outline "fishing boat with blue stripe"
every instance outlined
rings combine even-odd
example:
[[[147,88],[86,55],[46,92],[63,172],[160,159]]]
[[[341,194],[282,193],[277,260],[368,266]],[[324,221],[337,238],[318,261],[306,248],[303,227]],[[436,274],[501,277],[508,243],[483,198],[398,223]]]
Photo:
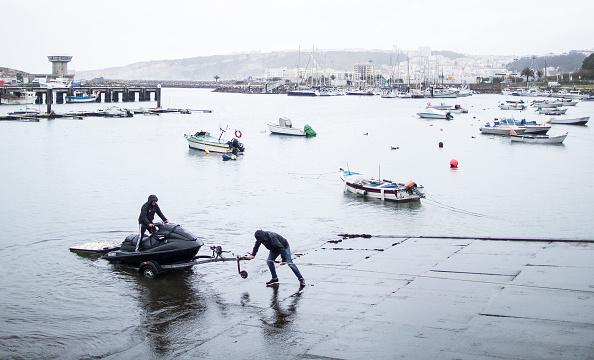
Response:
[[[345,190],[363,196],[380,199],[384,201],[405,202],[417,201],[425,197],[423,185],[417,185],[414,181],[409,181],[405,183],[397,183],[390,180],[383,179],[379,180],[367,175],[342,169],[340,168],[341,178],[345,184]]]

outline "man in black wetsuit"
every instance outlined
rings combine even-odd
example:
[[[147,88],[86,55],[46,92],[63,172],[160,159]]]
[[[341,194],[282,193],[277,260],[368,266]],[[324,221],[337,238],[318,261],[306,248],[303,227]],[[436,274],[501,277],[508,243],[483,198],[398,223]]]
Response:
[[[281,265],[288,264],[298,279],[301,287],[305,287],[305,280],[296,266],[291,259],[291,254],[288,241],[280,235],[271,231],[256,230],[255,235],[256,241],[251,254],[247,257],[252,260],[257,253],[261,244],[265,246],[269,251],[267,263],[273,279],[266,283],[267,286],[275,286],[279,284],[279,281],[276,272],[274,261],[280,255],[282,260]]]
[[[153,194],[148,197],[148,201],[142,205],[140,214],[138,220],[140,227],[140,237],[136,245],[136,252],[140,251],[139,250],[139,245],[147,229],[151,234],[154,230],[154,226],[153,221],[155,213],[162,219],[165,224],[169,222],[165,216],[161,211],[158,205],[157,206],[158,199],[156,195]]]

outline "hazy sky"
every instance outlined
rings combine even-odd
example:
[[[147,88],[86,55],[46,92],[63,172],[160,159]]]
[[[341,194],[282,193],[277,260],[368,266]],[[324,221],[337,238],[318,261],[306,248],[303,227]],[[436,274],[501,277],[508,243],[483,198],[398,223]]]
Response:
[[[463,0],[427,0],[401,1],[397,0],[345,1],[304,0],[296,1],[261,0],[202,0],[103,0],[99,1],[43,0],[2,0],[0,6],[0,23],[3,29],[0,44],[0,67],[12,68],[31,73],[51,73],[51,65],[47,59],[47,55],[72,55],[73,59],[68,66],[69,70],[92,70],[126,65],[142,61],[185,58],[241,52],[295,50],[309,51],[314,47],[321,50],[352,49],[415,50],[422,46],[430,46],[432,50],[450,50],[466,54],[487,55],[541,55],[566,52],[570,50],[594,50],[594,2],[589,0],[528,0],[467,1]]]

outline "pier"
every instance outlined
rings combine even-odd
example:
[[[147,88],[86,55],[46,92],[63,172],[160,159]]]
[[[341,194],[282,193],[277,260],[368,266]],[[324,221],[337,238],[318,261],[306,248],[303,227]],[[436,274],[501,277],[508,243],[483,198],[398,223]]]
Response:
[[[85,92],[89,94],[99,91],[101,94],[97,101],[106,103],[119,102],[154,101],[160,102],[160,95],[161,89],[159,85],[155,86],[143,87],[111,86],[85,86],[62,88],[47,88],[22,85],[18,86],[6,86],[0,87],[0,92],[6,93],[30,91],[35,93],[35,104],[64,104],[66,96],[73,96],[75,92]],[[0,105],[2,104],[0,99]]]

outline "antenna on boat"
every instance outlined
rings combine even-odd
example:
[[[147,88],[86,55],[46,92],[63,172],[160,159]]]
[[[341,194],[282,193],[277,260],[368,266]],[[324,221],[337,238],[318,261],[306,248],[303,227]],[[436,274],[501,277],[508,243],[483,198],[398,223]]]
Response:
[[[378,180],[382,181],[381,180],[381,165],[378,164]]]

